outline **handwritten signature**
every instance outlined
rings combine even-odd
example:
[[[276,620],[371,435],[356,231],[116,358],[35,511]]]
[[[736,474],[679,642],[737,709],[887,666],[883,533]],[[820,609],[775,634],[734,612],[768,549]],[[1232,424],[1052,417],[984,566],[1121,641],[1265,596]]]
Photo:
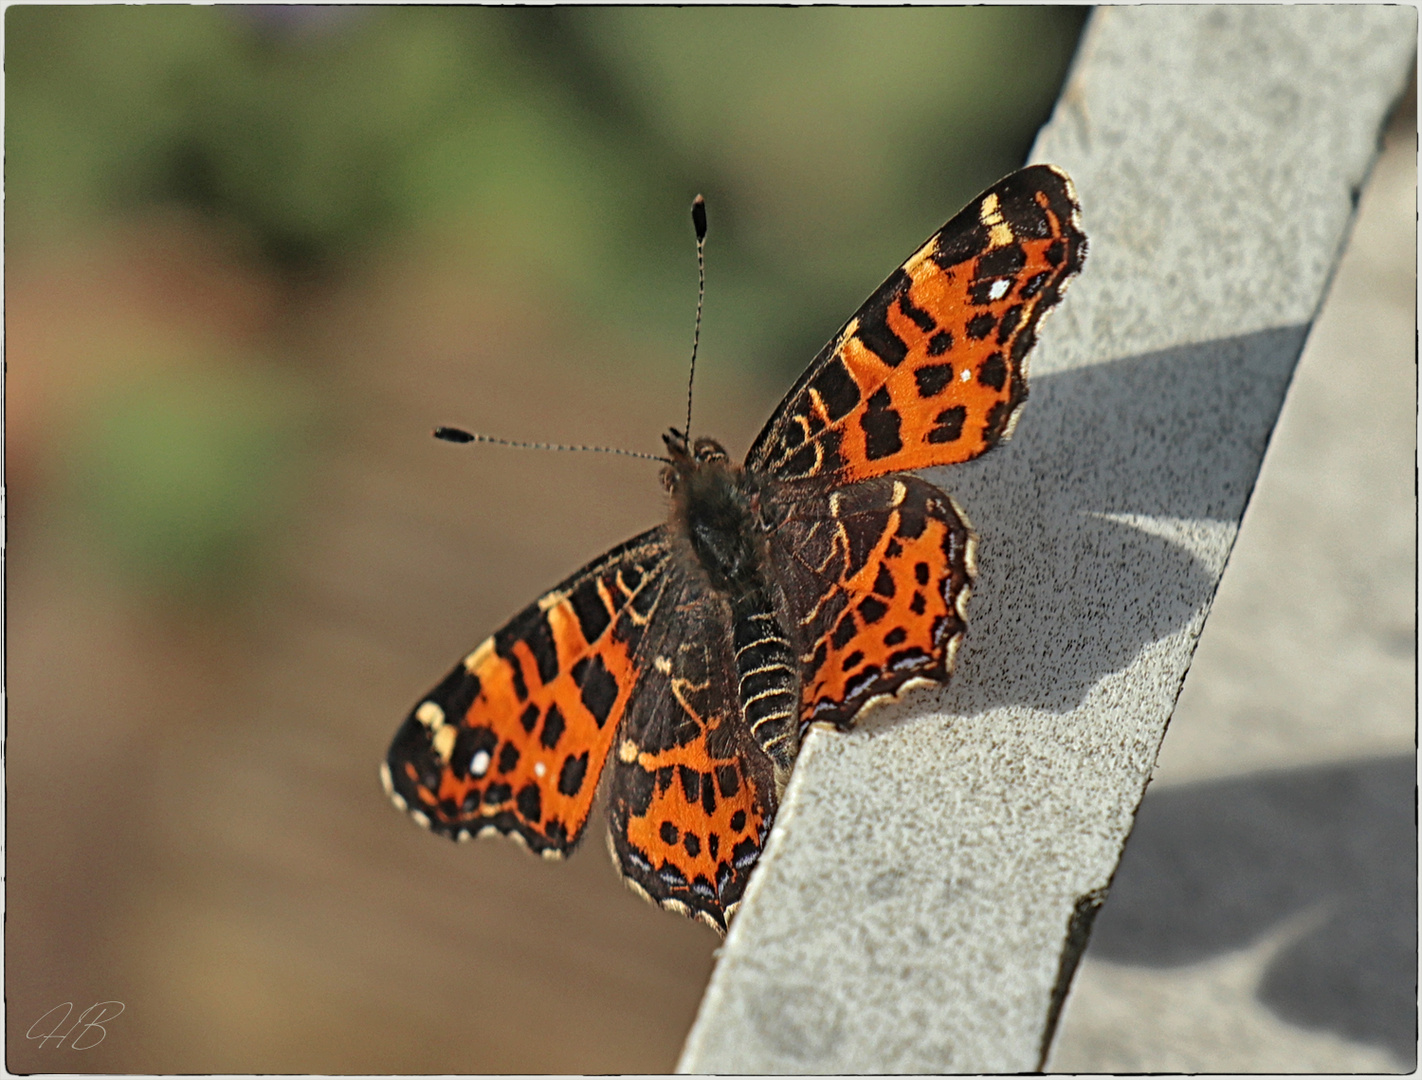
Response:
[[[42,1048],[52,1039],[56,1041],[56,1049],[63,1047],[67,1040],[71,1050],[86,1050],[101,1043],[108,1032],[104,1024],[112,1021],[124,1011],[125,1006],[122,1002],[110,1000],[95,1003],[83,1011],[69,1028],[61,1033],[60,1029],[68,1020],[74,1007],[72,1002],[65,1002],[52,1008],[32,1024],[26,1033],[26,1038],[39,1041]],[[60,1010],[64,1011],[55,1022],[48,1034],[37,1034],[35,1029],[40,1029],[44,1022]],[[115,1012],[108,1011],[115,1006]]]

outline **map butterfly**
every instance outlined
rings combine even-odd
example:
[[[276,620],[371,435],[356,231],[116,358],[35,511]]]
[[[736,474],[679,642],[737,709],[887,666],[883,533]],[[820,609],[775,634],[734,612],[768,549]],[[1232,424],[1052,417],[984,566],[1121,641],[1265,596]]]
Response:
[[[879,287],[801,375],[737,467],[717,441],[670,430],[662,482],[670,496],[668,520],[606,553],[536,600],[481,644],[415,706],[393,739],[381,776],[392,799],[429,830],[461,841],[488,832],[507,834],[548,858],[568,853],[584,832],[600,783],[605,787],[613,855],[628,885],[649,899],[725,932],[762,850],[807,727],[818,722],[846,730],[866,707],[921,683],[946,683],[965,630],[976,537],[953,498],[908,471],[972,460],[1010,436],[1027,395],[1027,360],[1040,322],[1084,263],[1087,245],[1071,180],[1052,165],[1034,165],[1003,178],[948,222]],[[704,208],[697,202],[698,235],[704,239]]]

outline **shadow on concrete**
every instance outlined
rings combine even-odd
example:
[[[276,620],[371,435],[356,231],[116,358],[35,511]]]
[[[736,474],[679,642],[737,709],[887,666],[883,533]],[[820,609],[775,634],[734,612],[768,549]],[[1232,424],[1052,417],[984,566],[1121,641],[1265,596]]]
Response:
[[[1108,898],[1096,922],[1088,951],[1109,961],[1148,966],[1181,966],[1249,945],[1291,916],[1314,907],[1326,912],[1319,925],[1283,949],[1267,969],[1259,990],[1261,1000],[1288,1022],[1387,1047],[1409,1066],[1416,1058],[1417,840],[1414,757],[1407,755],[1359,763],[1288,771],[1154,790],[1144,799]]]
[[[1192,345],[1037,378],[1014,440],[978,461],[923,473],[958,499],[978,532],[980,572],[959,679],[951,691],[954,712],[1019,703],[1062,713],[1073,709],[1103,676],[1126,667],[1143,648],[1177,631],[1212,599],[1218,575],[1169,532],[1194,525],[1216,534],[1238,524],[1308,329],[1294,326]],[[1101,514],[1167,518],[1162,536]]]

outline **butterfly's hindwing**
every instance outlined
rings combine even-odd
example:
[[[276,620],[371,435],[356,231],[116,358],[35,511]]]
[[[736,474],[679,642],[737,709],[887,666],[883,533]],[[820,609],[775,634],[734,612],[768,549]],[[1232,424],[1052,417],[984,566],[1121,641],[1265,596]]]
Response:
[[[1080,269],[1087,249],[1070,180],[1050,165],[1025,168],[997,183],[951,220],[879,288],[814,361],[776,411],[747,456],[747,467],[784,478],[826,477],[845,483],[893,472],[968,461],[1010,435],[1027,392],[1026,363],[1041,317],[1057,303],[1069,278]]]
[[[776,806],[772,766],[744,724],[738,700],[728,604],[720,597],[688,581],[676,604],[669,605],[642,654],[646,667],[613,752],[608,809],[613,857],[632,888],[663,906],[701,920],[724,932],[764,843]]]
[[[636,655],[667,580],[671,556],[664,529],[658,527],[614,549],[538,599],[477,648],[411,711],[390,747],[383,776],[393,799],[431,830],[459,840],[491,829],[520,838],[532,849],[551,856],[563,854],[577,842],[588,816],[605,759],[640,674]]]
[[[785,519],[772,538],[771,553],[804,647],[801,659],[801,722],[849,726],[869,701],[894,694],[913,681],[947,682],[966,624],[966,608],[974,574],[975,537],[962,514],[946,494],[917,477],[902,475],[877,478],[834,489],[815,481],[784,485]]]

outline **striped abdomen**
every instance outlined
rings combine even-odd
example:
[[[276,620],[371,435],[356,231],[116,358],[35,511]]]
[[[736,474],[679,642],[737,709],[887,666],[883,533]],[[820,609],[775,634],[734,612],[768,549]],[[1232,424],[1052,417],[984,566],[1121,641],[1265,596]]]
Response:
[[[738,693],[742,716],[756,741],[774,764],[777,789],[783,790],[799,747],[798,720],[799,684],[795,654],[777,617],[770,591],[757,584],[732,597],[733,644],[738,681]]]

